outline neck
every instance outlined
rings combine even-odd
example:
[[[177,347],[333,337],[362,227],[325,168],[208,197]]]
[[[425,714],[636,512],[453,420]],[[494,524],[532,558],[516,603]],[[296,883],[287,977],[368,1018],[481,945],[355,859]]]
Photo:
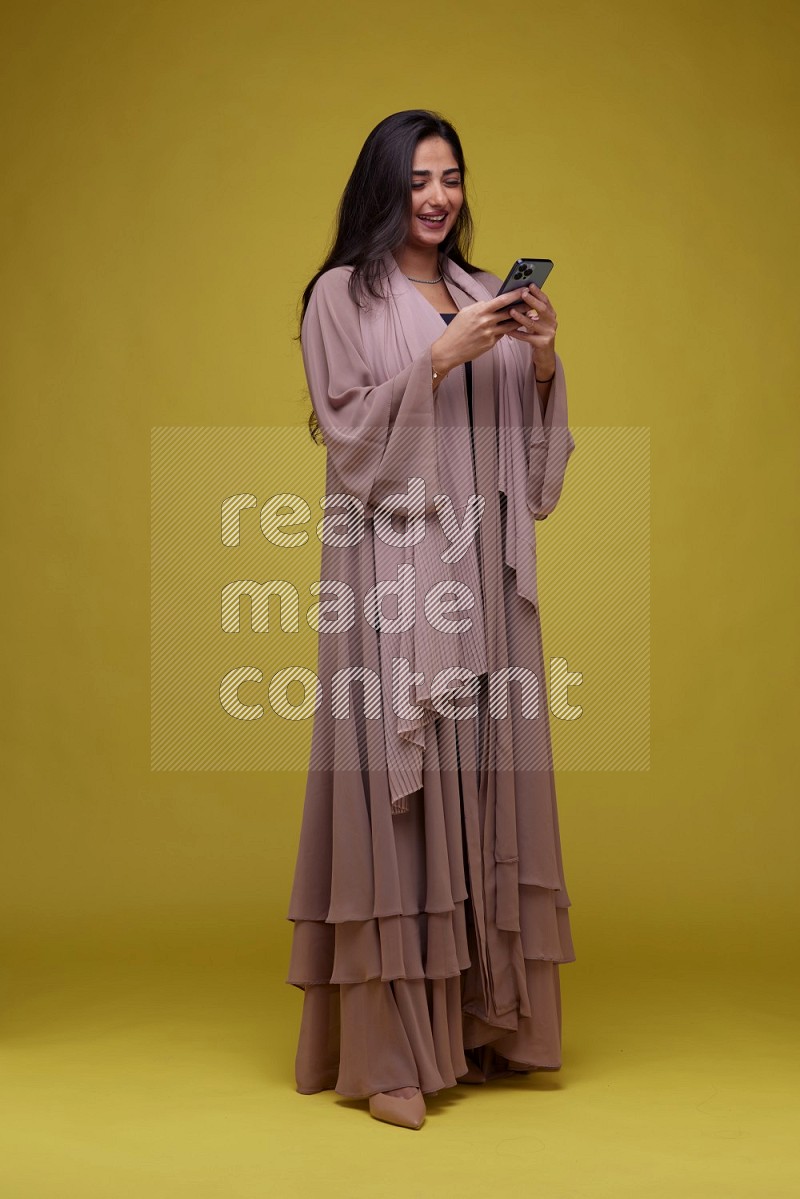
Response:
[[[417,278],[428,279],[435,279],[441,274],[439,263],[439,249],[436,245],[429,248],[418,248],[404,245],[393,252],[393,256],[403,274]]]

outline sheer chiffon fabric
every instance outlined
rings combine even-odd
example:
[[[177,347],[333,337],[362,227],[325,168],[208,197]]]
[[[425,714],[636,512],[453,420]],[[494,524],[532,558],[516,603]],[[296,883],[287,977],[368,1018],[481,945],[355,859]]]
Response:
[[[525,786],[523,810],[530,834],[520,839],[519,932],[497,930],[501,940],[490,967],[513,972],[516,1000],[510,1012],[494,1012],[487,994],[478,933],[485,910],[483,857],[487,847],[480,769],[488,726],[487,679],[482,677],[475,720],[437,720],[426,755],[431,761],[423,789],[411,797],[410,812],[390,822],[402,890],[402,914],[333,921],[295,917],[288,982],[305,990],[295,1066],[297,1091],[308,1094],[331,1088],[343,1096],[357,1098],[403,1086],[417,1086],[429,1094],[454,1085],[469,1067],[468,1052],[489,1078],[504,1071],[508,1059],[537,1070],[561,1068],[561,1003],[558,965],[575,959],[568,914],[570,904],[561,869],[554,793],[549,771],[531,772],[516,782]],[[319,861],[304,859],[306,876],[330,877],[329,846],[338,839],[326,798],[334,780],[321,771],[310,778],[304,843],[318,846]],[[361,809],[364,825],[339,831],[351,847],[370,842],[368,810],[357,803],[338,809],[350,819]],[[374,855],[375,870],[392,855]]]
[[[511,769],[501,770],[490,708],[488,674],[483,673],[476,696],[456,698],[455,707],[470,707],[467,719],[440,718],[426,725],[421,788],[408,795],[408,811],[397,817],[389,814],[385,779],[369,768],[313,767],[309,771],[294,881],[287,918],[294,924],[287,982],[304,991],[295,1067],[296,1089],[303,1094],[330,1089],[352,1099],[410,1085],[430,1094],[454,1085],[473,1063],[489,1078],[503,1074],[508,1060],[537,1069],[561,1068],[561,1006],[559,965],[575,960],[561,852],[546,697],[534,721],[512,712],[504,737]],[[484,580],[489,593],[500,597],[491,622],[499,661],[524,663],[544,684],[545,672],[538,610],[521,594],[515,572],[496,550],[500,526],[505,527],[505,497],[500,495],[499,517],[481,527],[492,565]],[[472,430],[472,371],[467,368],[464,391]],[[455,288],[459,303],[474,298]],[[363,727],[359,745],[375,734]]]

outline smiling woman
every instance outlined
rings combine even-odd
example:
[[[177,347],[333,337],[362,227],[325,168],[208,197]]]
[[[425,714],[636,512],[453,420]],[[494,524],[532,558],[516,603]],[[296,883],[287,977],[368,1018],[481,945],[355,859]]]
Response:
[[[457,222],[464,203],[462,168],[457,163],[450,143],[442,137],[433,136],[420,140],[415,147],[411,175],[411,220],[402,251],[398,249],[398,260],[410,281],[441,314],[449,314],[457,312],[442,278],[437,279],[420,279],[415,277],[430,260],[431,246],[438,252],[442,240]]]
[[[333,248],[303,293],[301,345],[316,424],[327,446],[326,494],[358,500],[360,526],[351,537],[322,540],[322,578],[344,580],[361,596],[390,592],[389,583],[413,572],[419,597],[465,588],[474,600],[456,632],[422,601],[412,620],[371,622],[369,608],[346,628],[320,635],[317,675],[326,696],[341,671],[354,667],[380,680],[382,720],[370,719],[362,703],[345,719],[333,719],[325,704],[316,711],[300,839],[288,917],[294,924],[288,982],[305,992],[294,1074],[302,1094],[333,1088],[344,1097],[367,1098],[373,1117],[414,1129],[425,1120],[424,1093],[529,1069],[559,1070],[561,1063],[560,963],[574,960],[559,837],[546,696],[534,718],[516,686],[505,719],[490,720],[490,680],[506,672],[519,679],[545,679],[536,582],[535,523],[555,508],[574,441],[568,428],[565,375],[550,334],[537,340],[548,358],[549,399],[538,385],[533,341],[503,309],[510,296],[496,296],[502,280],[468,262],[472,233],[461,144],[451,124],[432,112],[413,110],[390,115],[370,132],[344,191]],[[425,537],[408,538],[380,520],[386,506],[411,493],[412,480],[421,484]],[[461,556],[448,552],[458,527],[435,513],[465,513],[477,494],[484,507]],[[394,708],[396,661],[409,665],[408,705]],[[519,290],[511,299],[545,308],[546,297]],[[448,698],[461,709],[454,720],[443,717]],[[458,687],[464,677],[477,682],[474,694]]]
[[[439,313],[454,314],[459,310],[438,271],[437,255],[446,254],[461,268],[471,273],[477,270],[464,256],[473,239],[473,221],[466,193],[467,170],[460,140],[452,124],[425,110],[413,110],[389,116],[376,127],[364,143],[341,198],[334,242],[322,265],[303,291],[301,304],[304,317],[317,282],[324,273],[343,264],[354,267],[349,292],[351,303],[361,303],[361,295],[384,298],[379,282],[385,273],[385,255],[393,253],[409,281]],[[312,394],[309,428],[314,440],[324,440]],[[438,222],[424,218],[443,216]]]

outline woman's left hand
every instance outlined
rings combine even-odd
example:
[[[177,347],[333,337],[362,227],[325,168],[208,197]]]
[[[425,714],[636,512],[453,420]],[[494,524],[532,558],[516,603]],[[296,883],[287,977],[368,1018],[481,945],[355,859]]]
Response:
[[[521,304],[513,306],[508,313],[518,321],[518,330],[510,331],[505,335],[525,342],[531,346],[536,367],[544,374],[551,374],[555,369],[555,337],[557,326],[556,313],[545,293],[534,284],[528,283],[528,294],[523,295]]]

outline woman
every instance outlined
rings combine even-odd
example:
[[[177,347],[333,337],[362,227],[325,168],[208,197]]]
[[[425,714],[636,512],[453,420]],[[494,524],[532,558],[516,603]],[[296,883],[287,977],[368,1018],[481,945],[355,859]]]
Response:
[[[560,1069],[561,1018],[558,964],[574,960],[558,830],[536,585],[534,521],[554,510],[572,448],[563,369],[554,347],[556,316],[546,295],[534,285],[495,299],[501,280],[467,261],[472,233],[461,144],[453,127],[435,113],[415,109],[388,116],[368,136],[343,194],[333,249],[304,292],[300,342],[313,406],[312,435],[321,429],[328,452],[319,607],[319,690],[297,863],[288,915],[294,926],[288,982],[305,991],[295,1071],[298,1092],[333,1088],[344,1097],[367,1098],[373,1117],[419,1129],[426,1115],[423,1096],[460,1082],[481,1082],[519,1070]]]

